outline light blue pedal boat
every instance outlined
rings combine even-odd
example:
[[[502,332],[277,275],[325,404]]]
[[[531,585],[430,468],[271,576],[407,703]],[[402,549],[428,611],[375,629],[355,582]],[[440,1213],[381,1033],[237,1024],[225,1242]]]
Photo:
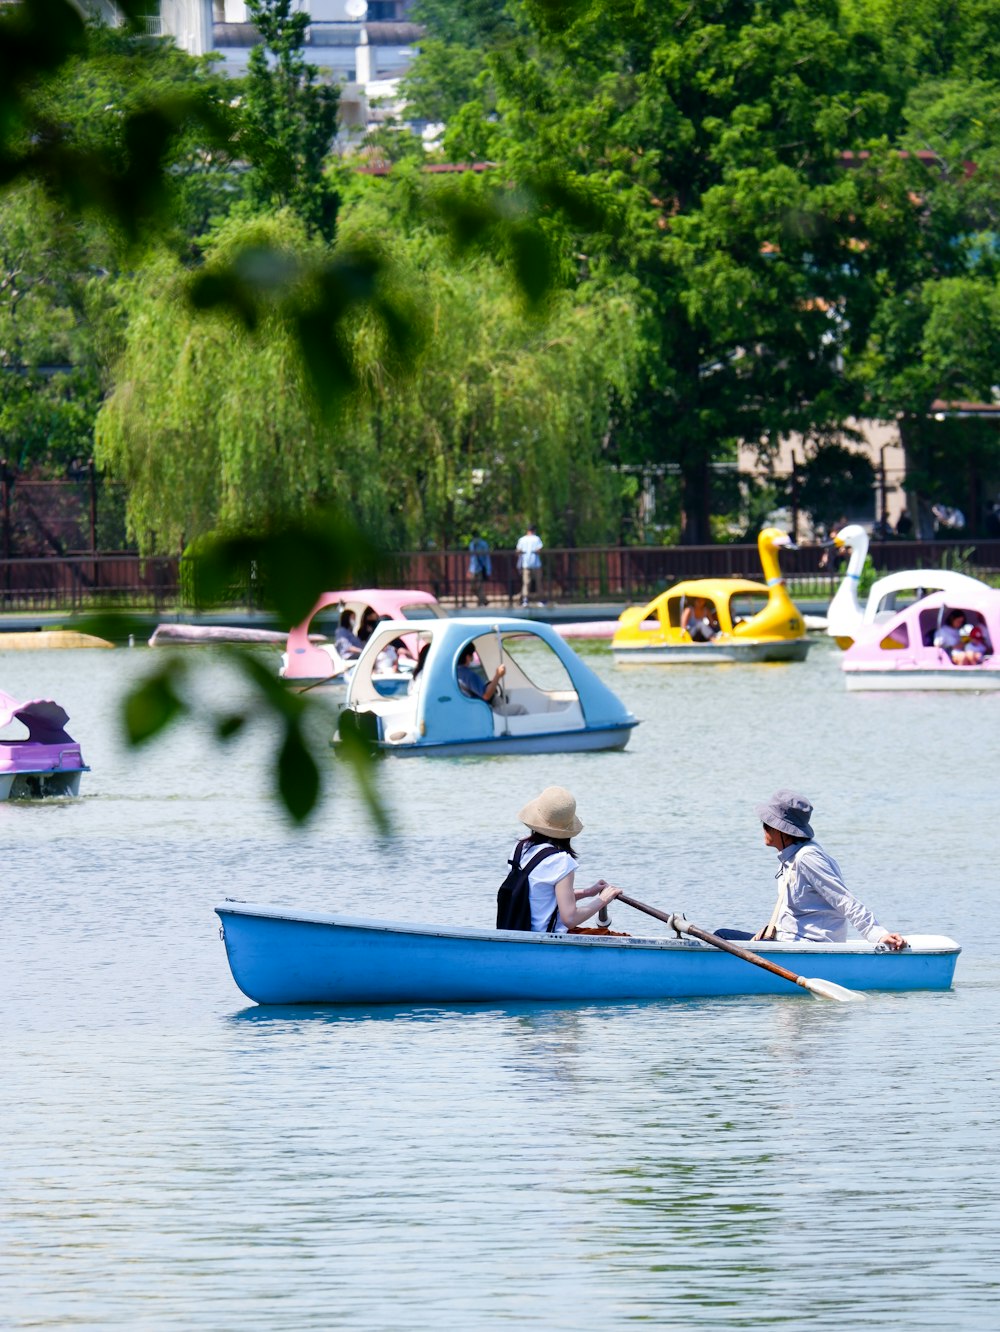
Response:
[[[379,751],[401,755],[543,753],[623,749],[638,720],[549,624],[519,619],[457,618],[414,622],[392,621],[381,623],[368,641],[354,669],[337,729],[341,740],[351,731]],[[377,664],[385,649],[405,634],[427,649],[423,666],[406,693],[391,692],[378,676]],[[502,694],[492,705],[465,692],[458,682],[459,657],[471,643],[476,652],[474,669],[485,686],[500,664],[505,666]]]
[[[526,1001],[608,1001],[682,999],[715,996],[804,994],[798,986],[708,945],[682,938],[572,934],[554,935],[467,928],[431,927],[304,912],[227,900],[217,908],[231,971],[240,990],[258,1004],[423,1004]],[[814,944],[754,943],[753,951],[789,970],[860,991],[947,990],[951,986],[960,946],[945,936],[908,935],[909,946],[902,952],[885,951],[869,943]]]

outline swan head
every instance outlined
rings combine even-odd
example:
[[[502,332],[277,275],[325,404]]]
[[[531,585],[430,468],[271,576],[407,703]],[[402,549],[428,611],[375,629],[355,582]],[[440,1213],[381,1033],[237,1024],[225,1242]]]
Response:
[[[768,527],[761,530],[758,537],[758,545],[760,549],[768,548],[773,549],[782,548],[792,550],[799,549],[787,533],[774,527]]]
[[[846,547],[854,550],[863,544],[867,548],[869,538],[864,528],[856,524],[852,524],[840,529],[832,538],[834,545],[841,548]]]

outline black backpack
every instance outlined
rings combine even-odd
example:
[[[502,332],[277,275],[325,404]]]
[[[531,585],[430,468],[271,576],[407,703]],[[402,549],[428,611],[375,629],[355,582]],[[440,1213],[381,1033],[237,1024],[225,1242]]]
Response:
[[[520,867],[520,861],[523,850],[531,839],[525,838],[518,842],[509,863],[512,868],[497,892],[497,929],[531,931],[531,917],[529,887],[529,874],[543,860],[559,851],[555,846],[543,846],[527,863],[524,867]],[[546,925],[546,932],[552,932],[558,913],[558,905]]]

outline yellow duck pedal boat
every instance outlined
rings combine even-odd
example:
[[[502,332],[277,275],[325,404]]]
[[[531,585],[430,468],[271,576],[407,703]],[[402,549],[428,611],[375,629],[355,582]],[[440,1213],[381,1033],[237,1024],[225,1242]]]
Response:
[[[775,528],[764,528],[758,536],[758,549],[766,583],[730,578],[686,580],[673,586],[643,607],[628,607],[619,618],[619,627],[611,642],[617,661],[649,663],[706,663],[804,661],[809,647],[803,617],[788,595],[778,561],[779,548],[796,549],[787,534]]]

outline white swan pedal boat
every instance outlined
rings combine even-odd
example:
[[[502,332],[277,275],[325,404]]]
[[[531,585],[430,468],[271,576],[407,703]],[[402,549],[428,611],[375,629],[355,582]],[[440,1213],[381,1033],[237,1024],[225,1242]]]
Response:
[[[826,632],[845,650],[857,639],[868,633],[873,626],[891,621],[908,603],[919,600],[934,592],[944,592],[960,606],[963,594],[975,597],[989,587],[982,581],[956,571],[941,569],[916,569],[895,571],[876,580],[871,586],[865,605],[861,605],[858,590],[869,548],[869,535],[861,525],[850,525],[840,530],[833,539],[834,545],[850,550],[849,561],[842,580],[828,609],[826,620]]]
[[[428,926],[308,912],[228,900],[217,908],[232,976],[243,994],[259,1004],[409,1004],[522,1001],[612,1001],[698,998],[712,996],[804,994],[797,986],[729,954],[690,939],[589,934],[547,934],[460,927]],[[960,946],[947,936],[908,935],[908,947],[899,953],[863,941],[826,944],[758,942],[752,950],[794,972],[862,991],[948,990],[951,986]]]

